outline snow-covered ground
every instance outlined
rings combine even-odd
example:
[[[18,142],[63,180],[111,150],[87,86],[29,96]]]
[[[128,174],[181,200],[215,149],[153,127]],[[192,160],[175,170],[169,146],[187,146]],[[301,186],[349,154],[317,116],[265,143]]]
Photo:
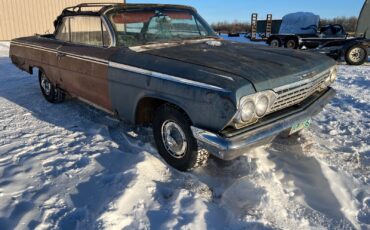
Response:
[[[268,147],[255,149],[236,160],[227,163],[212,158],[206,167],[190,173],[183,173],[167,167],[154,148],[150,129],[134,127],[117,121],[104,113],[75,100],[69,100],[62,104],[53,105],[46,102],[40,92],[36,76],[30,76],[14,67],[8,57],[8,44],[0,42],[0,229],[186,229],[370,229],[370,65],[355,67],[340,65],[338,80],[334,85],[338,93],[336,97],[314,121],[310,129],[302,133],[299,138],[286,139],[279,137]]]

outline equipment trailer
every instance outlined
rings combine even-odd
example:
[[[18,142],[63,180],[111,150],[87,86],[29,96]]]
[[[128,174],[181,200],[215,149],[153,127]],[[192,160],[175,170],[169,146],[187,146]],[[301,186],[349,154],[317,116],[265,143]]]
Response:
[[[312,52],[317,52],[325,54],[336,60],[344,59],[349,65],[361,65],[367,61],[369,52],[370,42],[370,0],[366,0],[360,14],[357,26],[355,37],[349,37],[341,25],[330,25],[320,28],[319,32],[308,34],[274,34],[269,37],[267,41],[268,46],[283,47],[294,49],[312,49]],[[316,30],[318,24],[309,26],[312,29]]]

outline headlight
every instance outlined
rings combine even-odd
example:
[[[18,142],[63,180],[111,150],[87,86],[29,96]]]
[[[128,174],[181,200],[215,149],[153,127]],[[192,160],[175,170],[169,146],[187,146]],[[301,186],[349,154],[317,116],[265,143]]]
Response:
[[[325,87],[328,87],[331,83],[331,76],[330,75],[325,79],[324,83]]]
[[[260,118],[266,115],[269,111],[276,100],[277,96],[273,91],[270,90],[257,93],[241,98],[238,111],[233,120],[233,123],[236,128],[240,128],[245,126],[256,122]]]
[[[337,75],[337,70],[336,66],[332,68],[331,67],[329,74],[322,84],[319,89],[319,91],[321,91],[328,88],[330,85],[331,84],[336,81]]]
[[[333,67],[330,72],[330,81],[331,83],[335,82],[335,81],[337,78],[337,67]]]
[[[242,105],[241,112],[241,120],[244,122],[249,122],[254,118],[255,114],[255,106],[253,102],[251,101],[247,101]]]
[[[256,101],[256,114],[260,117],[264,116],[266,113],[269,107],[269,99],[266,95],[262,95],[258,97]]]

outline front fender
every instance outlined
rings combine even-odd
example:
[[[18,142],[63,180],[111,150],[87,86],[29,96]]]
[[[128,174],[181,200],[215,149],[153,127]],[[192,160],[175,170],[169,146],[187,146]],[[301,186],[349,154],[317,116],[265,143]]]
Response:
[[[120,117],[134,123],[136,119],[136,109],[141,99],[146,98],[153,98],[162,100],[168,102],[177,106],[184,110],[195,126],[210,130],[217,131],[222,130],[235,114],[236,110],[236,97],[234,92],[227,91],[207,89],[186,84],[157,78],[150,76],[110,67],[108,71],[109,89],[111,101],[114,111],[116,111]]]

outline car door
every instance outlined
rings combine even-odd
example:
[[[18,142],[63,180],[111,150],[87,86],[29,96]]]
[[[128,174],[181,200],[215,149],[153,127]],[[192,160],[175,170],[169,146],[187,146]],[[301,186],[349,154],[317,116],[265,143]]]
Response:
[[[111,46],[112,40],[112,36],[102,18],[98,16],[82,16],[71,16],[63,18],[63,24],[68,32],[68,37],[63,38],[65,42],[59,50],[57,55],[58,59],[58,65],[61,69],[59,82],[60,86],[73,96],[102,109],[111,112],[111,101],[109,97],[108,72],[108,58],[117,50]]]

